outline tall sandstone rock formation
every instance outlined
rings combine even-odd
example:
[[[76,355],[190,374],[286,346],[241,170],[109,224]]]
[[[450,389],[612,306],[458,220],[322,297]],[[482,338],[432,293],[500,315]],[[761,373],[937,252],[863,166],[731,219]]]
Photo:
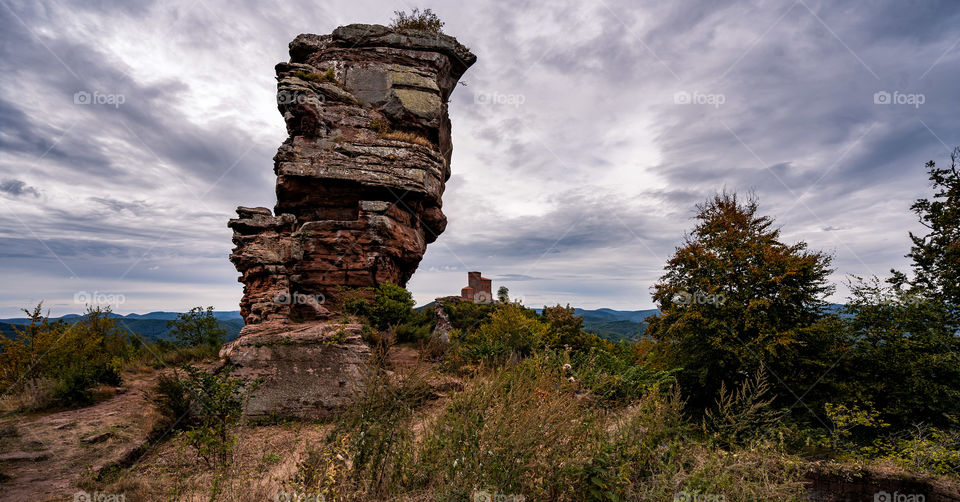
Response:
[[[273,213],[267,208],[238,208],[238,218],[230,220],[235,248],[231,256],[245,287],[240,309],[246,323],[239,339],[226,346],[221,354],[241,375],[262,377],[266,380],[250,404],[250,414],[324,415],[344,404],[368,349],[360,339],[360,326],[333,323],[339,288],[373,287],[385,281],[404,286],[416,269],[427,247],[446,227],[441,198],[449,176],[452,147],[447,102],[462,75],[477,58],[451,36],[435,33],[392,29],[377,25],[341,26],[328,35],[301,34],[289,44],[290,62],[277,64],[278,104],[289,135],[274,158],[277,203]]]

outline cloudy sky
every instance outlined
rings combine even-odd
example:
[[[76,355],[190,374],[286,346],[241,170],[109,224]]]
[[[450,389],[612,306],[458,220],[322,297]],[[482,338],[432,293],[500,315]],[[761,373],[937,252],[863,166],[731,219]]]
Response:
[[[421,304],[437,296],[459,293],[469,269],[480,270],[530,305],[561,302],[589,308],[650,309],[650,288],[691,223],[695,204],[721,189],[756,193],[764,212],[777,218],[787,241],[802,240],[835,256],[836,302],[845,298],[844,277],[884,273],[906,265],[907,231],[919,229],[908,208],[914,199],[929,193],[922,164],[932,159],[943,163],[960,138],[960,10],[953,1],[819,2],[815,0],[534,2],[477,0],[431,2],[446,28],[480,58],[452,97],[450,113],[454,128],[453,174],[444,197],[448,229],[430,248],[409,286]],[[274,63],[287,59],[287,43],[300,32],[327,33],[342,23],[388,23],[394,11],[414,7],[403,1],[84,1],[0,0],[0,317],[42,300],[56,314],[82,311],[84,300],[115,302],[115,312],[182,310],[201,304],[235,311],[242,291],[227,257],[232,245],[226,223],[237,206],[274,206],[272,157],[286,133],[275,103]],[[93,103],[75,103],[77,93],[90,93]]]

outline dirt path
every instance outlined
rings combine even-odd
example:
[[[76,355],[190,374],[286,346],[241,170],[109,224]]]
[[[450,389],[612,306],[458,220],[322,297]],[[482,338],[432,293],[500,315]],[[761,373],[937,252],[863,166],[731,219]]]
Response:
[[[140,373],[124,375],[124,383],[111,398],[88,407],[51,413],[0,418],[0,430],[3,436],[0,440],[0,471],[10,478],[0,484],[0,500],[72,500],[79,489],[76,483],[85,476],[90,476],[109,464],[122,460],[141,446],[158,418],[147,401],[146,394],[156,375],[155,370]]]

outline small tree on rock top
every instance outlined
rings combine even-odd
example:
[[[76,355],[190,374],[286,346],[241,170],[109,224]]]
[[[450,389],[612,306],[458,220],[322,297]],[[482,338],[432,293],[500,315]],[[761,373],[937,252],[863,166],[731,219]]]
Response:
[[[427,31],[435,33],[442,33],[442,28],[444,23],[431,9],[427,8],[422,11],[418,8],[413,8],[409,14],[404,11],[394,11],[395,16],[392,21],[390,27],[397,30],[418,30]]]

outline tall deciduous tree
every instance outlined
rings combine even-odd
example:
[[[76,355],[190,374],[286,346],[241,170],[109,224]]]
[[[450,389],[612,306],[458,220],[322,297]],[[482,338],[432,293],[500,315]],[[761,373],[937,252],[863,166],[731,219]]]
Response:
[[[910,252],[907,256],[913,260],[914,277],[912,283],[921,295],[940,300],[947,305],[956,313],[960,308],[960,166],[960,147],[954,149],[950,157],[950,166],[946,168],[938,168],[933,160],[926,163],[929,179],[935,191],[931,199],[921,198],[910,207],[918,215],[920,223],[928,229],[928,233],[922,236],[909,233],[913,244]]]
[[[678,379],[693,406],[702,408],[710,404],[724,381],[730,388],[765,365],[775,376],[778,362],[786,359],[801,345],[802,329],[814,323],[821,315],[825,296],[834,289],[827,281],[832,257],[819,252],[809,252],[804,242],[789,245],[782,242],[773,219],[758,213],[758,203],[753,197],[743,202],[734,194],[722,193],[697,206],[697,224],[666,265],[666,272],[654,287],[653,297],[662,313],[650,318],[646,335],[659,341],[656,352],[661,360],[680,369]]]

